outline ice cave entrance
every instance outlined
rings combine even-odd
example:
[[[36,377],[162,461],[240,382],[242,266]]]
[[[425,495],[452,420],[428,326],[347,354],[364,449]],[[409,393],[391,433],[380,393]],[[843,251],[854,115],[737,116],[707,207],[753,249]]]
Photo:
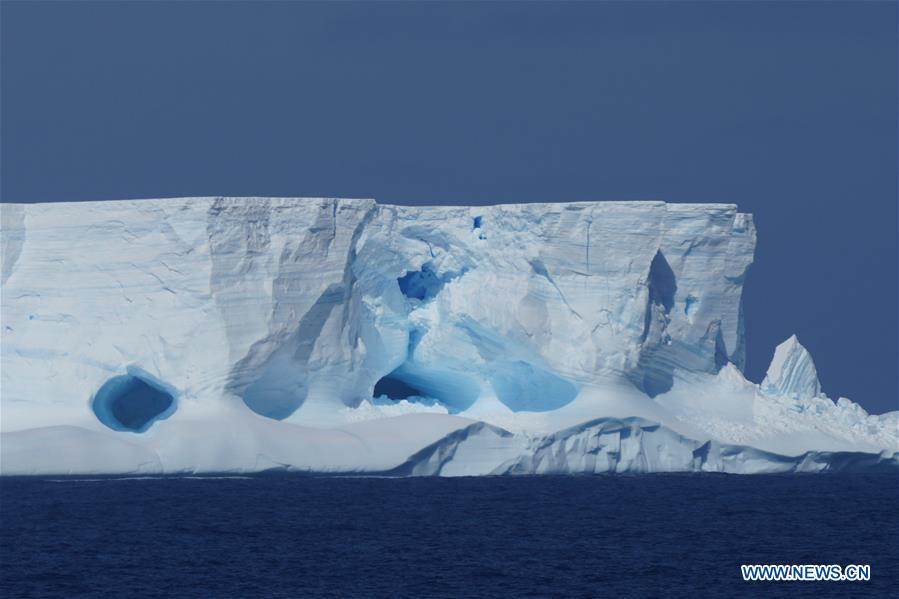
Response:
[[[444,406],[452,413],[463,411],[472,405],[479,395],[479,388],[476,382],[464,373],[449,370],[443,371],[437,369],[423,368],[412,361],[408,361],[375,383],[373,398],[385,396],[396,402],[405,399],[427,405],[439,404]]]
[[[407,399],[411,397],[424,397],[425,393],[402,380],[388,375],[380,379],[375,385],[373,395],[376,398],[384,396],[397,401]]]
[[[92,400],[92,407],[95,414],[100,421],[113,430],[140,433],[145,432],[155,421],[166,418],[174,411],[175,405],[174,396],[159,384],[138,375],[129,373],[111,378],[102,385]]]

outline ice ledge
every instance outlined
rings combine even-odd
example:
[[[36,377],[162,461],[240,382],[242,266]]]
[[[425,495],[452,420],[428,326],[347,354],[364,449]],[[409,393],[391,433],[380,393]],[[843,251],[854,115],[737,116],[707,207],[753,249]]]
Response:
[[[498,427],[479,422],[454,432],[414,455],[390,474],[408,476],[449,476],[696,472],[740,474],[804,473],[846,471],[899,471],[899,453],[829,452],[809,451],[797,456],[786,456],[746,446],[725,444],[712,440],[703,442],[683,436],[660,424],[640,418],[600,418],[545,436],[515,435]]]
[[[599,418],[547,435],[512,433],[498,426],[448,416],[431,414],[389,418],[340,429],[316,430],[279,423],[256,435],[234,437],[234,429],[204,430],[202,455],[190,464],[177,460],[182,444],[192,442],[174,433],[163,447],[150,447],[121,434],[113,436],[77,427],[53,427],[1,434],[0,475],[142,475],[227,474],[278,471],[401,476],[446,476],[666,473],[712,473],[751,474],[877,471],[899,472],[899,451],[878,453],[809,451],[797,456],[787,456],[747,446],[693,439],[645,418]],[[408,453],[389,452],[373,457],[370,448],[386,438],[392,438],[411,425],[415,433],[393,449],[405,448]],[[230,451],[243,453],[240,460],[220,458]],[[415,444],[425,442],[423,449],[414,450]]]

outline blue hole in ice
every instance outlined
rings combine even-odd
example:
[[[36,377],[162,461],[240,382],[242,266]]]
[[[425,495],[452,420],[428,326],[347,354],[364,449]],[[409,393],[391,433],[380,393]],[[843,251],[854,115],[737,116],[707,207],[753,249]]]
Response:
[[[446,276],[442,278],[438,276],[430,263],[425,263],[419,271],[410,271],[397,279],[401,292],[407,297],[425,301],[432,299],[436,296],[450,277]]]
[[[475,216],[473,219],[473,223],[472,227],[474,231],[474,229],[479,229],[482,225],[482,216]]]
[[[554,410],[566,405],[576,397],[577,389],[573,384],[552,373],[522,361],[516,361],[499,369],[492,379],[492,385],[498,399],[513,411],[529,411],[538,412]]]
[[[699,299],[692,295],[688,295],[685,301],[684,313],[688,318],[692,318],[698,309],[699,303]]]
[[[156,421],[167,417],[173,413],[175,408],[175,399],[173,394],[158,383],[133,373],[110,378],[99,389],[92,400],[92,407],[96,416],[103,424],[116,431],[143,433]]]
[[[400,400],[407,399],[411,397],[424,397],[425,393],[402,380],[398,378],[388,375],[380,379],[375,385],[373,395],[376,398],[385,396],[393,400]]]

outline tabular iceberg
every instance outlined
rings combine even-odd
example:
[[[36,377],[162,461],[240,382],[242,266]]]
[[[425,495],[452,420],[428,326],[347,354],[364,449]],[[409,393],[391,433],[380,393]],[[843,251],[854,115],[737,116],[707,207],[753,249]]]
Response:
[[[776,349],[768,375],[759,386],[746,380],[742,289],[755,247],[754,221],[731,205],[651,202],[593,202],[456,207],[383,206],[372,200],[292,198],[186,198],[158,200],[2,205],[2,399],[0,405],[0,471],[5,474],[248,472],[272,469],[429,475],[694,471],[749,473],[899,467],[899,411],[874,417],[843,397],[835,403],[822,394],[811,357],[794,336]]]

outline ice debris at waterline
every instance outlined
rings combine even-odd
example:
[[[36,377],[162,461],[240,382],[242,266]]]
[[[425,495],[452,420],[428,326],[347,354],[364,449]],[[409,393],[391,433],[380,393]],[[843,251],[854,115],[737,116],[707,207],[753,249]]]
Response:
[[[742,290],[756,242],[752,218],[732,205],[649,202],[594,202],[457,207],[394,207],[367,200],[237,198],[189,198],[158,200],[2,205],[2,401],[0,407],[0,468],[3,474],[250,472],[270,469],[434,475],[694,471],[746,473],[897,467],[899,463],[899,412],[873,416],[844,397],[834,402],[822,394],[812,358],[794,336],[776,349],[768,375],[760,385],[745,380]]]

